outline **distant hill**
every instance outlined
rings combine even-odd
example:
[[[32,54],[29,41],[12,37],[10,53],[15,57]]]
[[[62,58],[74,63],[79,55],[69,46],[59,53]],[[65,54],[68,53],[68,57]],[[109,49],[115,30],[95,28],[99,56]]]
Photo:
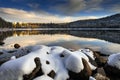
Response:
[[[10,28],[14,27],[19,28],[120,28],[120,13],[118,14],[117,14],[101,18],[97,19],[92,19],[84,20],[80,20],[68,23],[62,23],[64,24],[60,23],[62,24],[48,23],[25,23],[19,24],[19,21],[16,25],[12,26],[12,23],[8,22],[1,18],[0,19],[0,28]]]
[[[10,22],[5,21],[4,19],[0,18],[0,28],[11,28],[12,27],[12,23]]]
[[[72,27],[118,27],[116,28],[120,27],[120,14],[116,14],[114,15],[108,16],[103,18],[97,19],[84,20],[80,20],[69,23],[69,26]]]
[[[117,14],[109,16],[99,19],[100,20],[111,20],[120,21],[120,13],[118,14]]]

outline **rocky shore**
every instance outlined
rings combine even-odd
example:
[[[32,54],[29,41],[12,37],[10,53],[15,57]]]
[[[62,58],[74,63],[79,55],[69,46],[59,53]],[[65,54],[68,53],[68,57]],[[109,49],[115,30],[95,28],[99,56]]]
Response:
[[[15,44],[14,46],[15,50],[11,51],[4,50],[3,52],[0,52],[0,74],[1,80],[5,80],[9,78],[9,79],[11,78],[12,80],[16,79],[25,80],[82,80],[120,80],[120,62],[119,57],[120,59],[120,53],[109,55],[101,55],[101,53],[97,51],[94,51],[88,48],[76,50],[72,49],[67,49],[62,47],[54,46],[49,47],[41,45],[34,46],[30,46],[23,48],[21,48],[19,44]],[[16,74],[15,75],[16,70],[18,70]]]

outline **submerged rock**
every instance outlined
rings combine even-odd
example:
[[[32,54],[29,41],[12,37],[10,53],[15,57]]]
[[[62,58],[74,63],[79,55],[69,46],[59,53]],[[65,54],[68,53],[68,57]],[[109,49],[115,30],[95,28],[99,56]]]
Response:
[[[20,45],[16,43],[15,45],[14,43],[14,48],[16,48],[16,49],[20,48]]]
[[[0,41],[0,46],[4,45],[5,43]]]
[[[4,52],[0,52],[0,55],[4,54],[2,53]]]

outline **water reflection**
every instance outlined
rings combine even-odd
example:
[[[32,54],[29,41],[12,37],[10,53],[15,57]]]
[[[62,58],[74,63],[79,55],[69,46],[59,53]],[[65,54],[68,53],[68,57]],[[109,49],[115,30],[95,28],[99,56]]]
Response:
[[[98,50],[104,53],[108,53],[107,54],[120,52],[120,45],[118,44],[111,43],[104,41],[105,40],[111,41],[114,42],[120,43],[120,31],[81,31],[77,30],[79,31],[74,30],[70,31],[71,30],[61,30],[63,31],[57,30],[58,31],[52,30],[53,31],[49,30],[48,31],[46,30],[17,30],[19,31],[14,31],[0,32],[0,41],[4,41],[5,42],[4,46],[0,46],[0,49],[9,49],[14,47],[12,46],[16,43],[20,44],[22,47],[32,45],[40,44],[52,46],[62,46],[66,48],[71,48],[78,49],[88,47],[88,48],[92,48],[94,50]],[[95,39],[92,38],[99,38],[104,40]],[[86,38],[80,38],[82,37],[88,37]],[[76,36],[78,37],[75,37]]]
[[[34,35],[32,34],[36,35],[40,34],[40,31],[13,31],[13,36],[17,36],[30,35]]]
[[[10,31],[6,31],[8,32],[0,32],[0,41],[2,41],[6,38],[10,36],[13,36],[14,32]]]
[[[40,30],[41,31],[37,30],[20,30],[16,31],[12,31],[0,32],[0,41],[2,41],[6,38],[12,36],[20,36],[29,35],[33,35],[44,34],[42,35],[47,34],[51,34],[49,35],[56,34],[70,34],[70,31],[54,31]]]
[[[66,34],[80,37],[95,38],[101,39],[117,43],[120,43],[120,37],[119,34],[120,36],[120,31],[119,30],[117,31],[102,31],[96,30],[98,31],[92,31],[89,30],[87,31],[88,30],[84,31],[77,30],[79,31],[75,30],[61,30],[63,31],[57,30],[14,30],[14,31],[0,32],[0,41],[2,41],[6,38],[12,36],[19,36],[30,35],[34,35],[43,34],[41,35],[48,34],[52,35],[55,34]]]
[[[82,48],[90,48],[96,51],[99,51],[105,54],[109,54],[116,53],[120,52],[120,44],[111,43],[106,41],[92,38],[82,38],[69,35],[63,34],[62,35],[60,34],[50,35],[52,34],[48,34],[42,35],[44,34],[41,34],[37,35],[31,35],[19,36],[15,36],[9,37],[3,41],[6,43],[2,46],[0,46],[0,49],[4,49],[7,50],[12,49],[14,48],[14,44],[17,43],[21,45],[21,47],[30,46],[37,45],[41,45],[56,46],[60,46],[70,49],[68,48],[73,49],[75,49],[76,50]]]

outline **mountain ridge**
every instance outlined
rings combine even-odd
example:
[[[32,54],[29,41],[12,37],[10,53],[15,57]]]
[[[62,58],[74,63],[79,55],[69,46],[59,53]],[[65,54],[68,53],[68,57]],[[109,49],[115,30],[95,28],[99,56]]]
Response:
[[[16,22],[18,23],[14,25],[15,28],[21,28],[26,27],[27,28],[31,27],[38,28],[87,28],[85,27],[92,28],[96,28],[101,27],[99,28],[103,27],[102,28],[108,27],[106,28],[120,28],[120,13],[119,13],[112,15],[97,19],[91,19],[81,20],[75,21],[68,23],[57,23],[59,24],[53,23],[28,23],[24,24],[26,23],[19,24],[19,22]],[[0,19],[0,28],[9,28],[13,27],[13,25],[11,22],[8,22],[1,18]]]
[[[69,23],[70,27],[120,27],[120,13],[119,13],[117,14],[116,14],[109,16],[97,19],[92,19],[82,20],[74,21]]]

